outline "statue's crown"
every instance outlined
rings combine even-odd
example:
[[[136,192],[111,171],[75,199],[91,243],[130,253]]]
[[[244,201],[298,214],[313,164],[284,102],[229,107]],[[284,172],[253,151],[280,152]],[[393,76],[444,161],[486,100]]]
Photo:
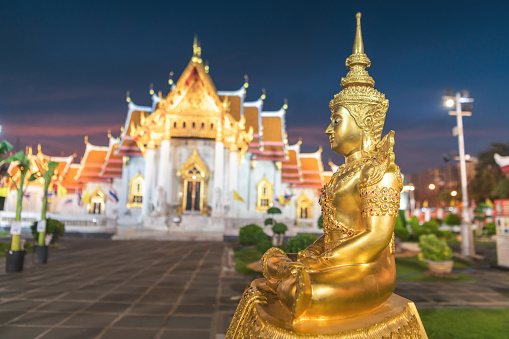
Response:
[[[364,52],[364,48],[361,31],[361,13],[357,13],[356,18],[357,22],[355,39],[351,56],[346,59],[346,65],[350,70],[346,76],[340,80],[343,90],[334,96],[328,105],[333,113],[340,105],[346,107],[356,121],[358,126],[371,134],[373,143],[376,143],[380,138],[388,106],[388,101],[383,94],[374,89],[375,82],[365,69],[370,66],[371,62]]]

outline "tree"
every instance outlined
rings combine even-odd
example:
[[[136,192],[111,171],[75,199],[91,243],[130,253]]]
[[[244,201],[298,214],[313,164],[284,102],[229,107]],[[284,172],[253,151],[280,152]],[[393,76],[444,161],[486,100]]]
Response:
[[[41,214],[41,220],[46,220],[47,205],[48,199],[48,190],[53,176],[58,163],[53,161],[46,162],[42,160],[38,161],[39,173],[33,174],[34,180],[38,178],[42,178],[44,182],[42,207]],[[42,232],[39,232],[38,241],[39,246],[45,246],[45,237],[46,231]]]
[[[272,228],[274,235],[278,234],[278,238],[277,245],[282,245],[285,232],[289,229],[288,228],[284,223],[276,223]]]
[[[486,151],[478,154],[478,162],[476,166],[474,178],[469,183],[469,196],[477,201],[484,201],[488,198],[492,199],[499,198],[509,197],[509,192],[503,189],[509,187],[509,181],[494,159],[494,154],[497,153],[503,156],[509,156],[509,144],[497,143],[493,143],[490,148]]]
[[[33,174],[29,176],[28,180],[25,179],[30,170],[30,161],[26,155],[23,151],[20,151],[0,162],[2,166],[4,162],[7,163],[14,163],[19,172],[19,182],[18,184],[9,172],[5,175],[9,177],[17,192],[17,201],[16,208],[15,221],[21,221],[21,214],[23,198],[25,194],[26,188],[29,182],[35,180],[35,175]],[[14,251],[20,251],[20,242],[21,238],[20,235],[12,235],[11,250]],[[27,182],[25,187],[25,181]]]

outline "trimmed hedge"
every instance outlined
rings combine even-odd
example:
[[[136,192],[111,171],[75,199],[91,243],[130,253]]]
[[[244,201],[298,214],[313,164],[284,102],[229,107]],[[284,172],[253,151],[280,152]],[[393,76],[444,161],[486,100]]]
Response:
[[[317,237],[313,234],[299,234],[295,236],[291,238],[290,238],[286,246],[286,252],[289,253],[296,253],[307,248],[310,245],[316,241]]]

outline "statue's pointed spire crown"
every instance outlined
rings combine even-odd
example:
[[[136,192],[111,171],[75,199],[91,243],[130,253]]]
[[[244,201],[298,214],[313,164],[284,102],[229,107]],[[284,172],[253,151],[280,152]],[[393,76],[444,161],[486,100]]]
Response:
[[[374,87],[374,81],[365,69],[370,67],[371,62],[364,52],[364,48],[361,30],[361,13],[356,13],[356,32],[351,56],[346,61],[346,65],[350,70],[346,77],[341,79],[341,86],[344,88],[351,86],[365,86]]]
[[[348,73],[341,81],[342,91],[335,95],[329,106],[333,114],[340,106],[345,107],[353,117],[358,125],[363,131],[363,150],[368,153],[374,150],[374,146],[380,139],[389,102],[385,97],[385,95],[374,89],[375,82],[366,70],[370,65],[370,60],[364,52],[364,48],[361,30],[361,13],[356,13],[356,30],[352,53],[346,60],[346,65],[349,69]]]
[[[362,37],[361,28],[361,24],[360,20],[361,18],[361,14],[359,11],[356,15],[356,21],[357,19],[356,28],[356,33],[353,47],[352,52],[352,54],[364,54],[364,47]]]

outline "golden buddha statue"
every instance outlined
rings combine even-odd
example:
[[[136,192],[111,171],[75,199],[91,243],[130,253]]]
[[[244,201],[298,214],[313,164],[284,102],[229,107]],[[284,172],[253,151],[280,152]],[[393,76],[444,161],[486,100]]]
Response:
[[[333,151],[345,157],[345,164],[338,168],[321,192],[320,203],[322,210],[324,235],[296,256],[288,255],[278,248],[271,248],[262,257],[263,278],[255,280],[244,294],[227,334],[227,338],[298,338],[302,337],[359,338],[372,337],[421,338],[426,336],[414,304],[393,294],[396,281],[396,270],[394,258],[394,227],[399,207],[402,178],[393,153],[394,131],[381,138],[388,102],[383,94],[374,89],[374,81],[365,69],[370,66],[370,61],[364,52],[360,22],[361,14],[357,12],[357,26],[352,55],[345,62],[350,71],[341,81],[343,90],[334,96],[329,105],[331,112],[331,122],[325,132],[329,137]]]

